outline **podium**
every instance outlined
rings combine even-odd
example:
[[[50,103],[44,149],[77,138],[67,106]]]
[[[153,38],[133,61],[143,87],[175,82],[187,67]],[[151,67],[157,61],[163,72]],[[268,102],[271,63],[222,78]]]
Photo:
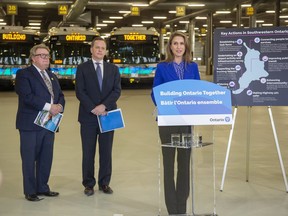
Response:
[[[229,90],[210,82],[198,80],[177,80],[160,85],[153,88],[153,93],[157,108],[157,117],[159,132],[159,175],[159,201],[158,216],[165,216],[172,215],[176,216],[217,215],[216,210],[215,164],[214,135],[214,125],[232,125],[232,116],[231,95]]]

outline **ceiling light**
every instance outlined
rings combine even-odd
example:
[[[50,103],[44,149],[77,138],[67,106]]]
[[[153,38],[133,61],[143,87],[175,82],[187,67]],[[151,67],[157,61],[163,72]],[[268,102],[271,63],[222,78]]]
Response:
[[[101,26],[101,27],[105,27],[109,25],[105,24],[99,24],[101,23],[95,25],[98,27]]]
[[[104,20],[101,22],[106,23],[115,23],[115,21],[111,20]]]
[[[262,20],[256,20],[256,23],[264,23],[266,21]]]
[[[286,16],[282,15],[283,16],[279,16],[279,18],[285,18],[283,19],[288,18],[287,14]]]
[[[29,26],[30,29],[33,29],[40,30],[40,27],[38,26]]]
[[[231,25],[234,27],[237,27],[239,25],[236,24]],[[245,25],[241,24],[240,26],[243,27]]]
[[[134,7],[146,7],[150,5],[148,4],[146,4],[136,3],[131,5]]]
[[[155,22],[153,21],[143,21],[140,23],[147,24],[153,24]]]
[[[123,19],[123,17],[121,16],[113,16],[109,17],[109,19]]]
[[[167,19],[167,17],[163,16],[157,16],[153,17],[153,19]]]
[[[232,23],[232,21],[228,20],[221,20],[220,23]]]
[[[143,24],[133,24],[132,27],[143,27]]]
[[[180,21],[178,22],[184,24],[189,23],[189,21]]]
[[[0,22],[3,22],[4,20],[5,19],[0,19]]]
[[[41,20],[27,20],[30,22],[41,23],[43,21]]]
[[[6,25],[8,23],[4,22],[0,22],[0,25]]]
[[[44,2],[28,2],[28,4],[33,5],[46,5],[48,3]]]
[[[265,13],[275,13],[275,11],[273,10],[269,10],[265,11]]]
[[[206,5],[204,4],[188,4],[189,7],[204,7]]]
[[[273,26],[273,24],[267,24],[269,23],[265,24],[262,24],[262,26]]]
[[[216,14],[230,14],[232,12],[230,11],[216,11]]]
[[[32,22],[28,24],[31,26],[40,26],[41,24],[42,23],[37,23],[33,22],[35,23]]]
[[[202,17],[198,16],[194,18],[197,20],[206,20],[208,18],[206,17]]]
[[[170,12],[169,10],[169,13],[174,14],[176,14],[176,11],[175,10],[171,10]]]
[[[241,6],[242,8],[245,7],[251,7],[251,4],[242,4]]]
[[[131,11],[130,11],[119,11],[119,13],[124,13],[122,14],[131,13]]]

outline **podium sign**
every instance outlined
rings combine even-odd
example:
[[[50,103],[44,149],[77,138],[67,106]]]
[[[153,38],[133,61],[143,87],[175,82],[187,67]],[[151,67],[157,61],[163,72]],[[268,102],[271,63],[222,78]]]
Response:
[[[227,125],[232,124],[232,115],[231,94],[230,90],[213,83],[207,81],[197,80],[190,80],[178,80],[162,84],[153,88],[153,92],[157,106],[158,114],[158,125],[161,126],[190,125]]]

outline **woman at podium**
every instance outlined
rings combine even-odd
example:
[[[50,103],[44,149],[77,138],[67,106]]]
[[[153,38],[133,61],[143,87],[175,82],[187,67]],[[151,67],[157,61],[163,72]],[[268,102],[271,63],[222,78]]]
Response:
[[[175,134],[181,136],[181,134],[191,134],[191,126],[159,126],[159,134],[162,146],[164,186],[164,190],[165,202],[169,215],[186,214],[186,207],[190,189],[190,164],[191,148],[179,148],[172,143],[171,139]],[[166,47],[166,57],[162,62],[158,63],[153,83],[153,88],[164,83],[177,80],[190,79],[194,79],[199,80],[200,78],[198,66],[195,62],[192,62],[192,56],[189,42],[187,36],[181,32],[177,31],[172,33]],[[157,107],[153,93],[153,92],[151,95],[154,103]],[[173,170],[175,166],[177,169]]]

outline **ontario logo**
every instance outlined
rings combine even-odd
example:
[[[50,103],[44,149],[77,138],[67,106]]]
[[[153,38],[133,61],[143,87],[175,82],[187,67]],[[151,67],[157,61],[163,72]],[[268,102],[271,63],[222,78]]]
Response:
[[[224,118],[223,117],[221,118],[210,118],[210,122],[230,122],[231,118],[228,116]]]

